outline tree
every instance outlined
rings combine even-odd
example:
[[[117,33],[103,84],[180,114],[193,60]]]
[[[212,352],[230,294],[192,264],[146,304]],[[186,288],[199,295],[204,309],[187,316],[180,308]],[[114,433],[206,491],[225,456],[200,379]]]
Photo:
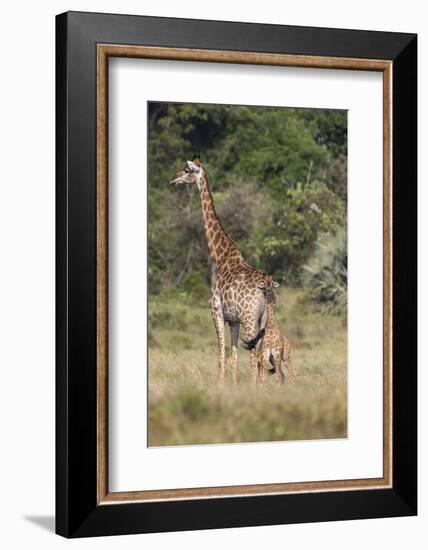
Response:
[[[148,184],[149,288],[152,293],[171,286],[191,288],[192,284],[210,283],[210,268],[203,230],[197,189],[184,187],[171,189],[168,183],[172,175],[196,152],[201,153],[219,215],[226,230],[252,264],[295,284],[300,284],[303,265],[314,250],[315,243],[323,232],[334,232],[346,223],[346,111],[151,102],[149,106]]]

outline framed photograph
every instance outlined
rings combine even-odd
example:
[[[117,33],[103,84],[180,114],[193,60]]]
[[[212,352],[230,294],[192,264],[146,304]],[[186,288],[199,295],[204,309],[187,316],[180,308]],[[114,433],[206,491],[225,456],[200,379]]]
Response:
[[[57,336],[56,399],[56,531],[64,537],[75,537],[416,515],[417,511],[416,234],[416,142],[417,36],[410,34],[69,12],[56,17]]]

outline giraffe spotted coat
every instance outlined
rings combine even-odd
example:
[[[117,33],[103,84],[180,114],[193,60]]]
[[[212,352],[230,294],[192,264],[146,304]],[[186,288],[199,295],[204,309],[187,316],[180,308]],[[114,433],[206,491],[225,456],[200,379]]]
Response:
[[[263,338],[258,359],[259,365],[260,381],[264,381],[268,372],[274,372],[279,384],[284,381],[284,376],[283,367],[285,366],[290,376],[294,375],[291,363],[291,347],[287,338],[281,331],[276,318],[276,299],[272,288],[278,284],[272,281],[272,277],[267,276],[260,286],[265,296],[267,317],[264,329]],[[268,369],[269,363],[274,367],[270,370]]]
[[[232,381],[236,384],[238,359],[237,346],[241,326],[243,333],[243,340],[250,340],[255,338],[266,322],[266,304],[260,285],[267,275],[261,271],[250,266],[243,257],[235,244],[223,228],[215,210],[214,203],[203,166],[198,158],[193,158],[171,179],[171,184],[196,184],[199,190],[205,235],[210,255],[215,264],[215,270],[212,278],[211,295],[211,312],[218,339],[218,353],[220,382],[224,382],[225,372],[225,323],[230,325],[232,352],[231,362],[232,368]],[[254,348],[250,351],[251,373],[252,379],[255,383],[258,377],[257,352]]]

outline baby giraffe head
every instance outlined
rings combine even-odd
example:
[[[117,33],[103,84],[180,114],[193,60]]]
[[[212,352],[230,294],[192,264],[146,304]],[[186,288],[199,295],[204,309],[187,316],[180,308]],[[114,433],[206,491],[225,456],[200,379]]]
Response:
[[[273,281],[273,279],[271,275],[266,275],[264,279],[258,285],[259,287],[263,292],[265,294],[272,291],[272,289],[278,287],[279,283],[275,281]]]
[[[260,282],[259,282],[258,286],[262,291],[267,300],[267,302],[271,302],[275,304],[276,300],[275,301],[275,296],[273,292],[273,288],[275,288],[279,286],[279,282],[273,281],[272,275],[266,275],[264,279]]]
[[[200,161],[200,155],[194,155],[191,162],[189,159],[182,170],[178,171],[170,181],[170,184],[174,185],[183,184],[199,184],[200,178],[204,170],[204,169]]]

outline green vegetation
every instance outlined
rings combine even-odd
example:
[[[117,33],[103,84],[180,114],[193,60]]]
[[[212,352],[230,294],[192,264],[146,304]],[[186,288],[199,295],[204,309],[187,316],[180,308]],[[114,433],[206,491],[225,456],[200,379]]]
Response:
[[[239,349],[238,386],[232,387],[229,367],[224,388],[218,387],[217,344],[208,304],[208,295],[203,300],[175,291],[151,298],[149,310],[151,333],[149,340],[149,442],[151,446],[186,444],[222,443],[347,437],[346,410],[346,366],[347,358],[346,319],[342,316],[326,316],[315,311],[302,289],[279,288],[278,296],[278,319],[292,345],[292,359],[296,374],[295,379],[289,379],[281,386],[277,386],[273,377],[269,377],[265,384],[255,388],[251,385],[249,354],[243,348]],[[230,348],[227,353],[230,360]]]
[[[319,311],[333,314],[342,313],[346,313],[347,303],[347,233],[345,229],[341,229],[336,235],[323,235],[317,244],[317,248],[310,261],[305,267],[307,271],[306,283],[310,290],[310,296],[317,304]]]
[[[345,111],[193,104],[150,103],[149,108],[148,185],[149,295],[149,445],[165,445],[346,437],[346,308],[347,284],[346,261],[347,183],[347,116]],[[254,388],[250,382],[249,352],[239,349],[238,386],[231,386],[229,369],[225,386],[218,387],[217,342],[209,307],[211,265],[203,231],[198,189],[194,186],[169,187],[168,181],[194,153],[200,153],[222,224],[250,264],[272,274],[282,284],[278,293],[278,318],[292,346],[292,361],[297,376],[278,387],[271,376],[264,385]]]
[[[318,239],[325,233],[335,233],[346,224],[346,191],[347,115],[344,111],[306,109],[187,104],[151,103],[149,107],[149,273],[150,294],[154,294],[171,287],[194,286],[200,289],[210,283],[211,266],[207,260],[207,249],[202,228],[198,189],[185,186],[172,188],[167,184],[172,176],[196,152],[200,153],[214,197],[217,211],[226,230],[251,264],[271,273],[276,279],[295,286],[302,284],[303,265],[309,261]]]

